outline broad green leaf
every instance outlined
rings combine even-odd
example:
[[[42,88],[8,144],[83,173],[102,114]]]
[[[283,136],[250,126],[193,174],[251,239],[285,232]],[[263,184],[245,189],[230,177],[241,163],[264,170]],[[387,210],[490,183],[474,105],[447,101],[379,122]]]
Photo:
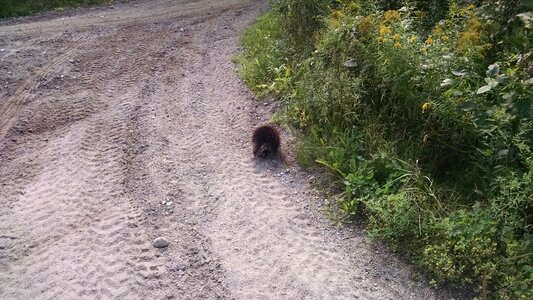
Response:
[[[493,78],[488,78],[488,77],[484,79],[488,86],[490,86],[492,88],[496,87],[499,83],[498,81]]]
[[[505,74],[501,74],[497,76],[496,79],[499,83],[503,83],[507,78],[508,80],[508,76]]]
[[[524,24],[526,28],[531,29],[533,29],[533,12],[532,11],[523,13],[517,15]]]
[[[461,110],[466,111],[470,111],[475,109],[476,108],[476,104],[472,102],[466,101],[462,103],[461,103],[459,107]]]
[[[463,95],[463,92],[457,89],[451,88],[453,89],[450,89],[445,92],[444,91],[444,96],[449,97],[457,97]]]
[[[505,149],[498,151],[497,156],[500,157],[500,158],[508,155],[509,151],[508,149]]]
[[[502,95],[502,98],[507,101],[511,100],[513,98],[514,94],[514,92],[510,92],[512,93],[506,93]]]
[[[353,68],[358,66],[357,62],[353,59],[351,59],[343,63],[343,66],[349,68]]]
[[[456,76],[463,76],[467,74],[467,71],[464,69],[463,69],[459,71],[452,71],[452,74]]]
[[[489,85],[485,85],[478,89],[476,93],[478,94],[482,94],[487,92],[491,90],[491,87]]]
[[[449,78],[445,79],[444,79],[440,85],[442,87],[451,86],[449,85],[454,85],[455,82],[453,82],[455,81]]]
[[[533,103],[533,99],[529,98],[531,99],[527,99],[515,102],[513,105],[515,108],[519,117],[523,117],[526,118],[531,116],[532,105]]]
[[[486,76],[490,77],[494,77],[499,73],[500,69],[500,68],[499,64],[496,63],[489,66],[486,72]]]

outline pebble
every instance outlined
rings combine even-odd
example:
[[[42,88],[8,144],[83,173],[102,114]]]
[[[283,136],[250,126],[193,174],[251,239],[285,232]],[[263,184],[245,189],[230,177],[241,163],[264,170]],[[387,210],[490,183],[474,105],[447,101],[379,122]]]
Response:
[[[166,239],[162,237],[159,237],[155,239],[152,244],[154,248],[164,248],[168,246],[169,244],[169,243]]]

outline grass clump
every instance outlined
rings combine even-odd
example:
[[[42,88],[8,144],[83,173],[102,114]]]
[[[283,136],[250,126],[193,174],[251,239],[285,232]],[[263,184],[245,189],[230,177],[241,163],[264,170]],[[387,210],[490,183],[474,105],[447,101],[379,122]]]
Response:
[[[29,15],[42,11],[53,10],[61,10],[67,7],[84,6],[106,4],[110,4],[113,0],[0,0],[0,18],[15,17]]]
[[[435,282],[474,287],[482,298],[533,299],[533,96],[532,5],[527,1],[460,1],[404,1],[352,0],[336,1],[304,0],[283,0],[273,2],[273,9],[243,35],[242,77],[257,93],[276,93],[286,102],[285,111],[278,117],[307,134],[298,158],[305,163],[318,163],[334,174],[341,189],[339,211],[347,221],[357,213],[363,214],[371,233],[387,242],[392,248],[405,251],[421,266],[428,270]]]

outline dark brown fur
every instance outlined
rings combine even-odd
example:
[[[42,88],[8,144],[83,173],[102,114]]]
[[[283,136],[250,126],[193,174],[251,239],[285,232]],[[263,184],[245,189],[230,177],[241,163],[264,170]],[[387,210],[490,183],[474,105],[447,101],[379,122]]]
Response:
[[[255,129],[254,131],[252,140],[254,147],[253,151],[254,157],[258,157],[265,158],[270,155],[274,155],[277,153],[280,143],[280,139],[278,131],[273,127],[269,125],[264,125]]]

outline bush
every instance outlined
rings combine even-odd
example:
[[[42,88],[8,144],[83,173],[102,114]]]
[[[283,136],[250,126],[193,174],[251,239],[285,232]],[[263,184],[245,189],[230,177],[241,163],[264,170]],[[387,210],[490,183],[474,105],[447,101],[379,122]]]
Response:
[[[249,31],[258,36],[243,41],[244,55],[265,62],[261,64],[243,62],[243,70],[249,67],[258,74],[252,86],[261,92],[277,93],[286,103],[285,110],[279,118],[308,134],[298,157],[304,161],[315,161],[333,172],[340,188],[339,212],[348,220],[359,212],[365,214],[370,233],[384,240],[394,249],[407,251],[414,260],[427,269],[436,282],[472,286],[485,298],[495,294],[502,299],[525,299],[533,297],[533,174],[533,120],[531,112],[533,101],[533,67],[531,5],[526,1],[346,1],[299,1],[283,0],[267,17],[272,22],[266,33],[260,23]],[[252,54],[258,45],[268,53],[276,53],[274,60]]]

